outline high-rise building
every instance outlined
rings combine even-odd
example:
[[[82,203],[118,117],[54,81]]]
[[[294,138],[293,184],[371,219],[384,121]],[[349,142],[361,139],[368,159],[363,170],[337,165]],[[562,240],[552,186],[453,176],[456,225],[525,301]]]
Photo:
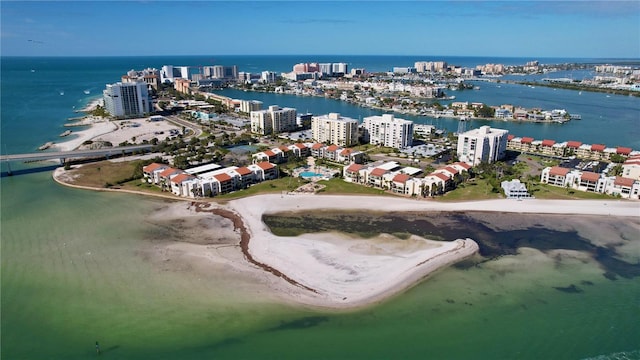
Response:
[[[240,103],[240,111],[245,113],[249,113],[253,111],[258,111],[262,109],[262,104],[264,104],[260,101],[254,100],[241,100]]]
[[[142,82],[131,82],[125,83],[119,82],[114,84],[107,84],[103,94],[105,108],[112,116],[119,117],[127,117],[144,116],[152,111],[152,102],[150,98],[146,83]]]
[[[311,122],[312,134],[313,139],[319,142],[326,142],[341,146],[350,146],[357,143],[358,133],[358,120],[346,117],[342,117],[339,113],[330,113],[326,115],[316,116],[313,117]]]
[[[212,71],[211,77],[215,79],[236,80],[238,77],[238,70],[236,65],[230,66],[214,65]]]
[[[385,114],[381,116],[364,117],[363,122],[363,127],[365,131],[365,139],[372,144],[401,149],[412,146],[413,130],[413,122],[405,119],[394,118],[394,114]]]
[[[472,166],[476,166],[483,162],[492,163],[505,157],[507,142],[508,130],[492,128],[488,126],[481,126],[480,128],[472,130],[459,134],[457,148],[457,155],[460,161],[464,162]]]
[[[342,76],[348,73],[348,65],[345,63],[333,63],[332,65],[332,69],[333,75]]]
[[[333,71],[332,64],[330,63],[320,63],[319,66],[319,72],[321,72],[323,76],[329,76],[329,77],[333,75]]]
[[[277,76],[275,72],[271,71],[263,71],[261,74],[261,81],[264,83],[275,83],[277,78]]]
[[[294,131],[297,127],[296,115],[297,115],[296,109],[290,108],[281,108],[276,105],[272,105],[266,110],[250,111],[251,129],[252,132],[264,135],[282,133],[280,132]]]

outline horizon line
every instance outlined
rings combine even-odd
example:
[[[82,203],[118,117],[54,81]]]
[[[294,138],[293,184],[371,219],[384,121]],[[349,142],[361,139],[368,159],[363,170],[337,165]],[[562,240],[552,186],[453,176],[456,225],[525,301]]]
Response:
[[[599,59],[622,60],[636,60],[640,61],[640,57],[590,57],[568,56],[499,56],[477,55],[415,55],[411,54],[407,55],[399,54],[192,54],[188,55],[182,54],[178,55],[172,54],[156,55],[154,55],[0,55],[3,58],[17,57],[38,58],[52,57],[53,58],[96,58],[119,57],[125,58],[144,57],[192,57],[213,56],[264,57],[295,56],[302,56],[306,57],[313,56],[363,56],[386,57],[449,57],[472,58],[476,57],[487,58],[509,58],[520,59],[524,58],[539,59]]]

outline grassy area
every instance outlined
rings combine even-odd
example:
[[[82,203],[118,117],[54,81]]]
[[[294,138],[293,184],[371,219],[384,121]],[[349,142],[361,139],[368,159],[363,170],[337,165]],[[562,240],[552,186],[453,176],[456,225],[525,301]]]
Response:
[[[607,200],[615,199],[615,197],[609,195],[591,192],[587,192],[544,184],[527,185],[531,194],[538,199],[603,199]]]
[[[102,188],[100,187],[108,187],[108,185],[115,185],[129,178],[133,175],[138,163],[137,161],[123,162],[116,163],[107,161],[100,161],[100,162],[85,164],[78,169],[69,170],[70,173],[78,175],[73,183],[77,185]]]
[[[287,191],[291,191],[306,183],[306,181],[300,178],[288,177],[280,179],[271,180],[256,184],[253,185],[247,189],[236,191],[235,192],[216,196],[215,199],[225,200],[229,200],[265,193],[279,193]]]
[[[480,200],[504,198],[502,193],[492,193],[492,186],[487,181],[480,179],[475,179],[464,184],[459,185],[456,189],[447,193],[442,196],[433,198],[436,200],[447,201],[465,201]]]
[[[394,195],[387,193],[380,189],[373,188],[366,186],[358,184],[350,183],[345,181],[340,178],[334,178],[327,181],[318,181],[318,183],[327,186],[318,193],[321,194],[345,194],[368,195],[385,195],[394,196]]]

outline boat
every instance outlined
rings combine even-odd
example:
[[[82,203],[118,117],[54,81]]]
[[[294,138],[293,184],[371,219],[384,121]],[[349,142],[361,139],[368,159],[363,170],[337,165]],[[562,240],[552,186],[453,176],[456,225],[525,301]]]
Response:
[[[570,117],[570,119],[575,120],[581,120],[581,115],[577,114],[571,114]]]
[[[88,89],[83,91],[85,92],[83,93],[87,94],[90,94],[90,90]]]
[[[63,96],[64,95],[64,91],[60,91],[59,94],[59,95]]]

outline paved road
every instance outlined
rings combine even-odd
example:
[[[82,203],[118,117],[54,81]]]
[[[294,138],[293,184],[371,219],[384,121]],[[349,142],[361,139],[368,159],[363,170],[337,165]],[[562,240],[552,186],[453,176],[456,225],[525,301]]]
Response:
[[[80,150],[57,152],[43,152],[23,154],[0,155],[0,162],[9,161],[30,161],[54,159],[78,158],[99,156],[116,155],[122,154],[123,152],[128,153],[140,150],[152,149],[153,145],[149,144],[142,145],[138,145],[90,150]]]

